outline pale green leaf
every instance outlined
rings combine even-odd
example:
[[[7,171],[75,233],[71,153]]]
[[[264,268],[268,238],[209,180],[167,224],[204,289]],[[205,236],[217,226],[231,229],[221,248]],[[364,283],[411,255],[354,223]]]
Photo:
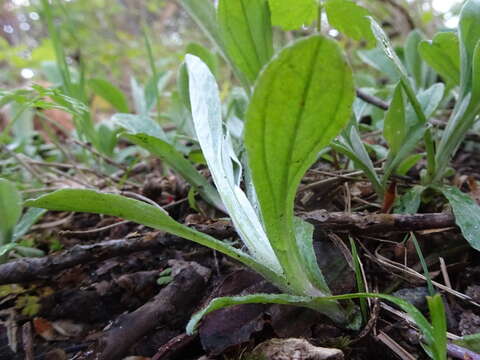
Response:
[[[200,58],[204,62],[206,63],[212,73],[216,76],[218,69],[218,60],[216,54],[206,47],[199,43],[191,42],[186,47],[186,53],[194,55]]]
[[[417,185],[408,190],[405,194],[397,198],[394,208],[394,213],[405,214],[416,214],[421,204],[421,196],[426,187]]]
[[[247,119],[245,131],[245,142],[254,185],[257,193],[266,230],[281,263],[290,269],[285,272],[299,280],[304,275],[300,269],[304,266],[295,243],[293,231],[293,203],[297,187],[304,174],[317,158],[319,151],[329,144],[350,119],[354,94],[352,73],[338,45],[333,41],[320,36],[313,36],[299,41],[281,51],[266,67],[260,76],[247,112]],[[305,279],[298,283],[309,282]]]
[[[435,35],[432,41],[421,41],[418,47],[418,51],[424,61],[440,75],[446,80],[457,86],[460,82],[460,59],[459,40],[457,35],[452,32],[440,32]]]
[[[29,208],[21,218],[19,222],[15,226],[12,238],[12,241],[16,241],[20,239],[24,235],[25,235],[32,226],[46,213],[46,209],[34,208]]]
[[[11,241],[15,227],[22,213],[22,198],[20,193],[12,182],[0,178],[0,244],[5,244]]]
[[[255,81],[261,69],[270,59],[273,53],[272,34],[272,30],[270,20],[270,15],[267,0],[220,0],[218,5],[217,16],[225,48],[236,67],[244,74],[252,85]]]
[[[352,38],[359,41],[362,40],[366,41],[367,45],[370,47],[375,45],[375,38],[370,27],[370,23],[367,17],[371,15],[368,10],[351,0],[326,0],[325,7],[329,23],[332,27]]]
[[[475,250],[480,250],[480,206],[468,195],[459,190],[458,188],[449,186],[434,187],[445,196],[451,205],[453,213],[455,216],[455,222],[461,230],[464,237]]]
[[[91,79],[87,82],[92,89],[95,94],[101,97],[113,106],[117,111],[122,112],[128,113],[129,109],[128,102],[124,94],[115,86],[106,80],[102,79]]]
[[[458,345],[478,353],[480,352],[480,333],[475,333],[477,334],[468,335],[464,336],[457,340],[452,341]]]
[[[406,40],[404,50],[405,62],[408,70],[414,80],[416,89],[424,88],[425,77],[425,73],[424,64],[418,50],[419,43],[423,40],[423,34],[419,30],[415,29],[416,30],[411,31]]]
[[[460,13],[459,32],[460,45],[461,63],[461,96],[465,96],[471,89],[472,85],[472,74],[475,48],[480,38],[480,0],[467,0],[464,5]]]
[[[153,228],[165,231],[218,251],[239,261],[256,271],[271,281],[278,281],[279,276],[264,265],[243,252],[221,241],[179,223],[172,218],[161,208],[133,199],[114,194],[104,193],[92,190],[78,189],[63,189],[25,202],[26,206],[38,207],[50,210],[84,212],[114,216]]]
[[[441,295],[437,293],[434,297],[427,297],[427,301],[430,314],[431,321],[432,327],[432,333],[434,340],[433,344],[428,344],[431,350],[434,355],[435,360],[447,360],[447,321],[445,311],[445,307]]]
[[[240,187],[240,177],[235,168],[239,168],[239,162],[234,153],[231,142],[230,135],[224,131],[219,93],[215,79],[207,67],[199,58],[192,55],[186,55],[186,62],[189,78],[190,99],[193,119],[198,140],[220,196],[237,231],[253,257],[282,274],[282,269],[276,258],[271,246],[253,207]]]
[[[124,137],[133,143],[144,148],[154,155],[164,161],[181,176],[193,187],[195,188],[202,197],[212,205],[223,211],[225,211],[217,191],[197,170],[192,163],[188,160],[172,145],[167,140],[165,134],[159,125],[155,122],[147,118],[141,116],[126,114],[117,114],[111,119],[116,123],[125,129]]]
[[[269,0],[272,19],[272,23],[274,26],[278,26],[285,30],[296,30],[304,25],[307,26],[311,24],[318,14],[318,4],[316,0],[296,0],[294,5],[290,0]]]

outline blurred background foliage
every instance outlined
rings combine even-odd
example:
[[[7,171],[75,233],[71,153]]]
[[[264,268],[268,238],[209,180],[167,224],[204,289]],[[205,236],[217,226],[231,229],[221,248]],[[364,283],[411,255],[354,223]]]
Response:
[[[176,0],[52,0],[55,22],[60,31],[62,42],[66,50],[69,64],[74,66],[82,62],[89,77],[106,78],[127,92],[130,77],[133,76],[142,82],[149,77],[148,57],[142,30],[147,27],[152,44],[152,49],[157,65],[161,70],[174,69],[182,59],[188,43],[197,42],[210,46],[204,37]],[[47,28],[42,13],[41,0],[0,0],[0,88],[10,88],[33,81],[38,82],[52,77],[52,66],[55,56],[52,42],[49,38]],[[401,41],[414,27],[420,29],[428,37],[441,28],[456,26],[457,16],[462,1],[452,0],[362,0],[362,5],[368,8],[373,15],[380,19],[394,41]],[[338,37],[338,32],[331,28],[330,35]],[[346,47],[359,45],[346,43]]]

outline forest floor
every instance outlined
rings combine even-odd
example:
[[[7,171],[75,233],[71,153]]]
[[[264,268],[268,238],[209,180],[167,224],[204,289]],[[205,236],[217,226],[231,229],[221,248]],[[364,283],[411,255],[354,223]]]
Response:
[[[90,214],[49,212],[28,236],[51,254],[43,258],[19,258],[0,266],[0,359],[101,359],[105,360],[130,359],[261,359],[250,352],[271,339],[307,339],[308,343],[300,340],[279,342],[285,355],[272,355],[271,359],[322,359],[313,346],[340,349],[346,359],[426,359],[416,326],[390,303],[370,300],[367,315],[360,330],[356,331],[338,327],[327,318],[311,310],[286,306],[257,304],[236,306],[217,311],[206,317],[195,336],[186,335],[185,326],[191,315],[217,296],[277,292],[273,286],[229,258],[183,239],[115,218]],[[367,181],[359,172],[340,170],[320,161],[309,170],[300,187],[296,202],[296,214],[316,224],[315,243],[319,265],[324,269],[333,294],[358,292],[349,239],[356,243],[367,288],[371,291],[394,294],[413,302],[420,310],[425,310],[428,291],[419,259],[409,233],[414,230],[428,264],[433,281],[440,285],[446,306],[449,338],[480,332],[480,266],[478,253],[469,246],[455,226],[450,212],[434,199],[420,209],[420,213],[436,214],[432,217],[413,216],[403,219],[402,226],[391,215],[374,216],[385,212]],[[221,239],[236,242],[236,233],[224,214],[218,213],[199,200],[196,204],[203,214],[191,209],[188,200],[188,187],[183,180],[172,175],[162,176],[158,160],[139,164],[122,190],[139,194],[163,205],[176,220]],[[469,179],[479,179],[479,153],[464,147],[455,158],[456,177],[449,180],[479,200],[480,192]],[[400,193],[418,182],[418,167],[405,176],[397,178],[394,192]],[[52,251],[52,243],[56,243],[57,251]],[[327,358],[341,358],[335,354]]]

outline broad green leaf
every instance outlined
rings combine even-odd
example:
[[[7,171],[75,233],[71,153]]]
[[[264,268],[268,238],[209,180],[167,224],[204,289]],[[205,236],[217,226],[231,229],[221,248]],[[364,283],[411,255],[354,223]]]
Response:
[[[191,42],[186,47],[186,53],[194,55],[200,58],[209,68],[212,73],[216,76],[218,69],[218,60],[216,54],[211,51],[206,47],[199,43]]]
[[[296,245],[293,231],[293,204],[296,190],[304,174],[317,158],[319,151],[329,144],[350,119],[354,94],[352,72],[336,42],[320,36],[313,36],[299,41],[281,51],[263,70],[258,80],[248,109],[245,130],[245,142],[254,185],[257,193],[266,230],[278,257],[283,266],[290,267],[286,271],[289,276],[302,277],[303,260]],[[307,283],[305,279],[298,282]]]
[[[423,60],[441,76],[447,81],[451,82],[452,84],[457,85],[460,83],[460,59],[459,40],[457,35],[452,32],[440,32],[435,35],[432,41],[421,41],[418,47],[418,51]]]
[[[273,53],[272,34],[272,30],[270,20],[270,15],[267,0],[220,0],[217,12],[217,17],[225,48],[236,67],[244,74],[252,85],[255,81],[258,74],[262,68],[270,59]]]
[[[421,203],[421,196],[426,187],[420,186],[414,186],[405,193],[401,197],[397,198],[394,208],[394,213],[405,214],[415,214],[417,213]]]
[[[12,182],[0,178],[0,244],[6,245],[5,244],[11,241],[15,226],[20,218],[22,211],[22,198],[20,193]]]
[[[465,238],[474,249],[480,250],[480,206],[468,195],[464,193],[457,188],[449,186],[436,186],[434,188],[441,192],[448,200],[452,208],[453,213],[455,216],[455,221]]]
[[[101,97],[113,106],[117,111],[122,112],[128,113],[129,109],[128,102],[124,94],[115,86],[106,80],[102,79],[91,79],[87,82],[92,89],[95,94]]]
[[[147,116],[149,111],[148,107],[147,106],[147,102],[145,97],[145,93],[143,89],[134,77],[130,77],[130,84],[134,107],[135,112],[140,115]]]
[[[199,244],[218,251],[235,259],[263,275],[266,279],[279,282],[279,276],[266,267],[263,263],[258,262],[250,256],[226,243],[179,223],[172,218],[161,208],[137,200],[114,194],[104,193],[93,190],[77,189],[62,189],[35,199],[26,201],[24,205],[42,208],[50,210],[84,212],[114,216],[150,227],[168,232],[177,236],[190,240]]]
[[[22,217],[19,222],[15,226],[12,238],[12,242],[19,240],[22,236],[26,234],[31,227],[46,213],[46,209],[34,208],[29,208]]]
[[[240,177],[235,168],[240,166],[233,150],[229,134],[224,131],[219,93],[215,79],[207,67],[199,58],[192,55],[186,55],[186,62],[189,78],[190,98],[193,118],[196,134],[216,187],[237,231],[253,257],[281,274],[283,272],[253,207],[240,187]]]
[[[319,8],[316,0],[296,0],[294,5],[290,0],[269,0],[272,19],[272,23],[274,26],[278,26],[285,30],[294,30],[299,28],[304,25],[309,26],[318,15]]]
[[[149,119],[134,115],[126,114],[117,114],[111,119],[126,130],[124,136],[133,143],[144,148],[167,163],[171,167],[188,182],[191,186],[195,188],[202,197],[212,205],[223,211],[224,207],[216,190],[196,169],[192,163],[188,160],[172,145],[167,140],[165,134],[159,125],[155,122]]]
[[[325,4],[325,8],[330,25],[346,35],[358,41],[362,40],[366,41],[367,45],[370,47],[375,45],[375,38],[370,27],[370,23],[367,16],[370,16],[369,11],[363,7],[358,5],[353,0],[327,0]]]
[[[391,156],[395,156],[398,152],[403,144],[407,131],[407,126],[405,112],[405,104],[402,85],[399,82],[396,87],[388,110],[385,115],[383,134],[389,145]]]
[[[471,89],[472,85],[472,79],[473,61],[475,48],[480,38],[480,0],[467,0],[464,5],[460,13],[459,32],[460,45],[461,63],[461,96],[465,96]]]
[[[447,322],[445,313],[445,309],[442,298],[441,294],[437,294],[432,297],[427,297],[427,301],[430,314],[431,321],[432,327],[432,333],[434,340],[433,344],[428,344],[431,352],[434,354],[434,360],[447,360]]]
[[[405,49],[404,55],[407,68],[414,80],[416,89],[424,88],[425,78],[425,72],[424,65],[419,53],[418,48],[419,44],[423,39],[423,35],[419,30],[415,29],[416,30],[411,31],[406,40],[404,51]]]

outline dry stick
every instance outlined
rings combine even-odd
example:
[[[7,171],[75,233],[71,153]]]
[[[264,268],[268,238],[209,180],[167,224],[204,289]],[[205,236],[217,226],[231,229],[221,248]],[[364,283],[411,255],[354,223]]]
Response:
[[[305,220],[313,224],[319,229],[339,231],[352,231],[366,233],[370,232],[407,231],[414,231],[430,229],[441,229],[445,228],[456,227],[454,215],[447,213],[411,214],[364,214],[356,213],[348,214],[341,212],[335,212],[331,213],[324,210],[317,210],[299,215]]]
[[[158,236],[153,239],[149,239],[144,237],[104,241],[99,243],[87,245],[77,245],[68,250],[55,254],[39,258],[23,258],[0,265],[0,284],[19,283],[51,278],[53,274],[76,265],[99,261],[122,255],[148,250],[163,249],[162,236]]]
[[[102,154],[92,147],[90,144],[84,143],[76,139],[72,139],[71,141],[76,144],[84,148],[89,151],[93,154],[99,157],[105,161],[109,164],[125,171],[128,171],[128,168],[122,164],[119,163]]]

